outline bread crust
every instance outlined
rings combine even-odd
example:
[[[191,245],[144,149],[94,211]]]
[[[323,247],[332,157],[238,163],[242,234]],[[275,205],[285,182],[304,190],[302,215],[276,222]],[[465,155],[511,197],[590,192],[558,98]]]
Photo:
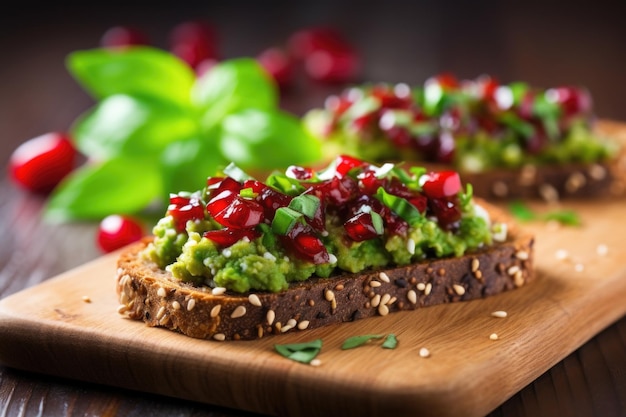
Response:
[[[429,259],[407,266],[365,271],[357,274],[343,274],[328,278],[315,278],[290,285],[289,289],[278,293],[258,292],[251,294],[227,293],[216,295],[207,287],[200,287],[177,280],[153,263],[140,256],[140,252],[151,242],[152,237],[147,237],[123,251],[117,265],[116,288],[120,303],[119,313],[136,320],[142,320],[149,326],[163,327],[196,338],[222,340],[244,340],[321,327],[327,325],[446,303],[473,300],[501,293],[523,285],[534,279],[533,260],[534,236],[522,231],[500,210],[482,201],[482,206],[488,210],[493,221],[507,223],[508,233],[507,240],[458,257]]]

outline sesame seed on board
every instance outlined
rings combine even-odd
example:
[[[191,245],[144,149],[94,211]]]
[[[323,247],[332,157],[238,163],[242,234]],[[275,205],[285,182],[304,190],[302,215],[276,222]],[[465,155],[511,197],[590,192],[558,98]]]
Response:
[[[494,341],[499,339],[499,336],[495,333],[493,333],[488,337],[491,338],[489,339]]]
[[[431,356],[429,349],[425,348],[427,347],[421,347],[419,351],[419,356],[423,358],[427,358]]]
[[[86,303],[91,303],[91,298],[88,296],[84,295],[82,298],[82,301]]]

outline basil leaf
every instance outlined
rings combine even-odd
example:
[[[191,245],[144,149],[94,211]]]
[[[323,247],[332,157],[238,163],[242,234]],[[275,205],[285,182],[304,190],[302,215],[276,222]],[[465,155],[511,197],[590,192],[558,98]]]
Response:
[[[354,336],[349,338],[345,340],[341,347],[342,350],[352,349],[363,345],[374,339],[381,339],[384,335],[373,335],[366,335]]]
[[[248,109],[228,116],[223,120],[220,141],[220,148],[224,156],[244,168],[267,169],[284,168],[292,164],[303,164],[315,162],[321,158],[321,143],[307,133],[299,119],[292,115],[278,110],[272,111],[264,111],[256,109]]]
[[[545,213],[541,215],[534,212],[526,205],[520,201],[514,201],[509,204],[509,210],[515,218],[521,221],[534,221],[538,220],[551,221],[556,221],[564,225],[577,226],[581,224],[580,216],[573,210],[558,210]]]
[[[72,52],[67,58],[66,64],[69,71],[86,90],[96,98],[100,99],[117,94],[125,94],[150,98],[155,98],[175,103],[183,107],[190,107],[190,93],[195,80],[195,74],[191,68],[175,56],[161,49],[142,46],[114,49],[106,48]]]
[[[190,113],[179,107],[163,101],[119,94],[110,96],[101,101],[95,108],[78,118],[72,127],[72,135],[78,148],[85,154],[97,159],[106,159],[120,155],[139,155],[154,154],[160,152],[171,142],[195,135],[197,131],[197,124]]]
[[[162,194],[162,186],[158,165],[148,160],[136,158],[115,158],[99,164],[90,164],[83,166],[66,177],[50,196],[44,214],[47,220],[60,221],[71,219],[98,220],[111,213],[126,214],[135,213],[145,208],[157,197]]]
[[[217,151],[216,142],[202,138],[194,137],[183,140],[176,141],[167,146],[161,155],[160,160],[162,168],[163,186],[166,195],[171,192],[174,193],[181,191],[193,191],[205,188],[207,177],[215,174],[226,162]]]
[[[192,90],[192,99],[194,104],[201,112],[201,124],[205,131],[210,131],[219,125],[223,118],[229,114],[251,107],[268,110],[278,107],[278,90],[276,85],[269,75],[263,69],[256,60],[249,58],[237,58],[219,63],[198,79]]]
[[[397,347],[398,341],[395,335],[393,334],[389,334],[385,339],[382,345],[382,348],[389,349],[394,349]]]
[[[278,344],[274,346],[277,352],[284,357],[302,363],[310,363],[317,355],[321,351],[322,345],[322,339],[316,339],[316,340],[309,342],[293,344],[286,344],[280,345]]]

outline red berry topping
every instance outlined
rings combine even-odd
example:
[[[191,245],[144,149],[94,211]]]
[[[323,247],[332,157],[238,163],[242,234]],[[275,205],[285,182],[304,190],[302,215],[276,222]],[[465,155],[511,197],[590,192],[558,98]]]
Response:
[[[566,116],[571,116],[588,113],[591,111],[592,105],[592,98],[588,91],[584,89],[571,86],[564,86],[562,87],[548,89],[545,94],[547,99],[560,105],[563,111]]]
[[[437,219],[440,226],[447,230],[451,230],[457,227],[461,216],[460,206],[457,198],[453,197],[443,197],[441,198],[434,198],[429,200],[429,208]]]
[[[107,30],[103,35],[100,41],[100,45],[105,48],[114,48],[141,45],[147,45],[149,44],[147,36],[143,32],[136,28],[124,26],[115,26]]]
[[[313,178],[314,172],[312,168],[306,167],[302,167],[293,165],[286,168],[286,175],[291,178],[299,180],[308,180]]]
[[[458,173],[454,171],[443,171],[439,172],[432,172],[423,176],[421,180],[424,193],[430,198],[441,198],[455,196],[461,191],[461,181]]]
[[[213,28],[205,22],[193,21],[188,21],[177,25],[172,30],[169,37],[170,51],[195,69],[208,60],[213,60],[217,59],[217,47],[216,36]]]
[[[176,229],[178,232],[182,232],[186,229],[186,225],[189,220],[200,220],[204,219],[205,209],[203,203],[196,198],[185,197],[175,194],[170,194],[170,203],[167,213],[172,216],[174,220]]]
[[[361,212],[347,220],[344,224],[344,228],[351,239],[358,242],[371,239],[380,236],[374,225],[371,213]]]
[[[225,227],[240,229],[254,227],[263,221],[264,217],[264,211],[262,206],[256,201],[240,197],[238,192],[233,192],[229,190],[224,190],[210,201],[207,205],[207,210],[216,221]]]
[[[97,234],[97,243],[100,249],[106,253],[119,249],[142,238],[144,234],[143,228],[140,222],[132,217],[119,215],[109,215],[100,222]]]
[[[310,226],[299,222],[297,222],[293,228],[284,236],[280,236],[281,240],[286,247],[294,252],[297,256],[315,264],[329,263],[330,257],[323,243]]]
[[[272,77],[276,82],[280,88],[286,88],[290,86],[293,80],[294,66],[290,56],[282,49],[274,47],[263,51],[256,57],[259,63]]]
[[[245,238],[249,239],[251,241],[260,236],[259,232],[252,228],[248,229],[238,229],[222,228],[224,229],[212,230],[206,232],[202,235],[222,247],[228,247]]]
[[[16,149],[10,157],[9,166],[10,175],[15,182],[27,190],[38,193],[48,193],[67,175],[74,169],[77,152],[69,137],[62,133],[48,133],[26,141]]]

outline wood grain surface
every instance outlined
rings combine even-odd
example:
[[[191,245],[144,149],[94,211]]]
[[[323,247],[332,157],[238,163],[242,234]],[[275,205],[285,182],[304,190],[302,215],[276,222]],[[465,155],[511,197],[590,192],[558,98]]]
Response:
[[[600,206],[595,203],[578,203],[568,206],[581,214],[582,227],[558,227],[548,224],[528,225],[536,234],[537,281],[515,291],[482,300],[433,307],[282,336],[268,337],[260,341],[223,343],[193,339],[122,318],[116,313],[117,303],[113,290],[116,254],[110,254],[0,301],[0,361],[16,368],[273,415],[385,415],[480,416],[488,413],[610,324],[626,314],[626,264],[626,248],[621,242],[626,226],[613,221],[626,210],[626,201],[606,201]],[[320,368],[290,362],[273,352],[273,344],[308,341],[318,338],[324,339]],[[396,333],[401,345],[395,350],[385,350],[374,344],[345,352],[339,348],[347,336]],[[493,318],[490,312],[506,310],[508,318]],[[422,359],[418,352],[423,347],[430,349],[431,357]],[[496,332],[498,340],[489,339]]]

